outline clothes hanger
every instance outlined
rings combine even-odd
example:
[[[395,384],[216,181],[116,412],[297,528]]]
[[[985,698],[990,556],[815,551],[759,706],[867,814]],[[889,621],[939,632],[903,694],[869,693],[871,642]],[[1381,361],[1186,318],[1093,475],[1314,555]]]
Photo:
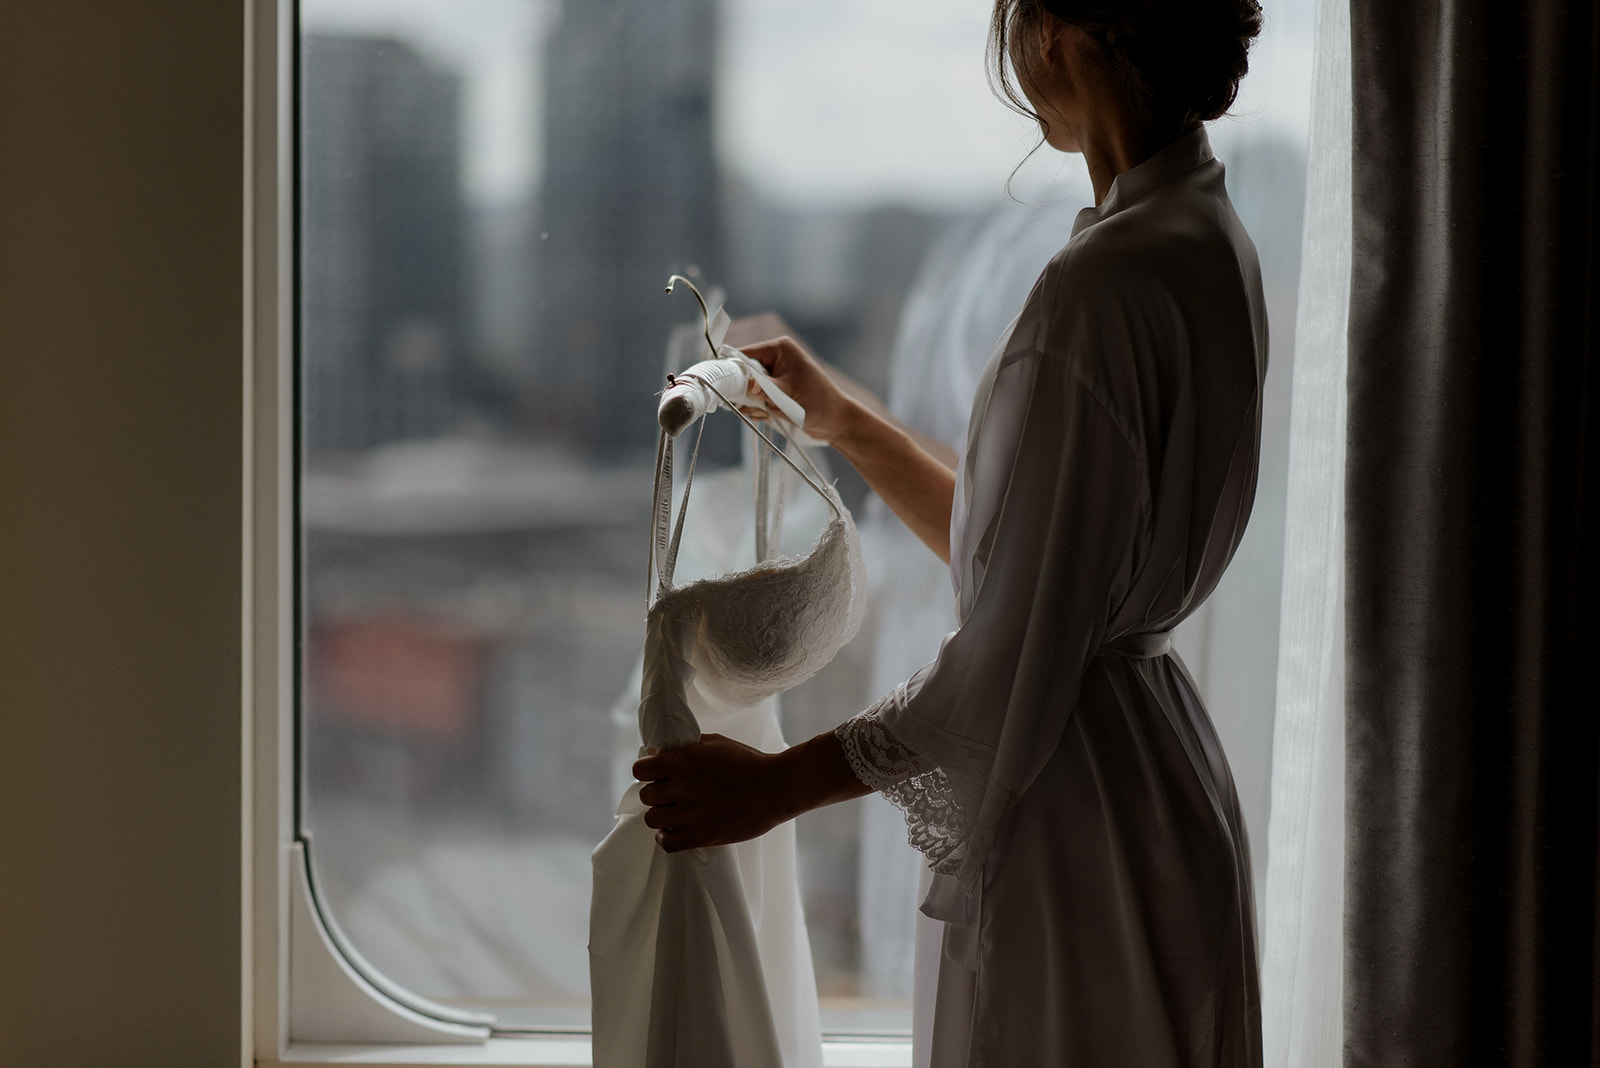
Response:
[[[810,475],[792,459],[787,448],[780,448],[723,391],[728,388],[743,397],[751,381],[755,381],[777,410],[772,413],[791,442],[802,428],[803,410],[766,375],[763,369],[749,367],[756,362],[735,350],[738,360],[723,357],[713,334],[713,315],[698,287],[688,278],[674,273],[669,278],[665,291],[670,295],[680,281],[695,295],[703,315],[703,333],[711,358],[676,374],[667,375],[669,387],[658,407],[658,419],[667,433],[675,435],[696,418],[702,418],[712,410],[697,398],[693,386],[703,387],[713,394],[816,492],[825,499],[836,516],[840,515],[840,508],[818,482],[827,480],[802,448],[800,455],[811,470]],[[693,385],[687,389],[676,389],[685,378]],[[726,317],[719,307],[718,317]]]

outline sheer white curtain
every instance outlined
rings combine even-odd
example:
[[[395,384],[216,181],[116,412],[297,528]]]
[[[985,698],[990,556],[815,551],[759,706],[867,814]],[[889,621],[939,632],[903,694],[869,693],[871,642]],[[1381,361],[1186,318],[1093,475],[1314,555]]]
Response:
[[[1279,654],[1278,711],[1274,734],[1262,983],[1265,1063],[1289,1068],[1331,1066],[1340,1063],[1342,1039],[1344,764],[1344,542],[1345,392],[1351,244],[1351,98],[1348,0],[1319,0],[1301,281],[1298,306],[1290,439],[1290,468]]]

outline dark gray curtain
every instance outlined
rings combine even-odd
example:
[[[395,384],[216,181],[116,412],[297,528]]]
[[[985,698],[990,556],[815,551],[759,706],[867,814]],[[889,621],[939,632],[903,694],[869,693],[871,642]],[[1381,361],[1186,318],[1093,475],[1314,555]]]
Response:
[[[1596,265],[1597,4],[1546,2],[1352,0],[1353,232],[1347,467],[1347,886],[1344,1055],[1347,1065],[1600,1064],[1597,806],[1600,802],[1600,453],[1595,346]]]

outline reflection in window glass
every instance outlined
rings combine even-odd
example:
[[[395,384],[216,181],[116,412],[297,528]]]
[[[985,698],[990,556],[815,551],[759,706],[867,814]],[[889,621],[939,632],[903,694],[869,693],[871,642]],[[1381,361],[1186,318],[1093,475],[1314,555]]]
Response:
[[[1030,208],[1004,202],[1005,179],[1033,139],[989,94],[983,73],[984,3],[837,0],[801,6],[765,0],[301,0],[300,319],[304,814],[325,902],[359,950],[387,976],[432,999],[489,1009],[510,1025],[586,1025],[589,852],[608,830],[633,752],[655,405],[674,325],[694,320],[692,301],[662,295],[666,274],[680,270],[726,288],[734,315],[774,309],[819,351],[929,434],[959,445],[972,383],[997,334],[1089,195],[1079,161],[1033,157],[1012,186]],[[1213,131],[1241,212],[1262,251],[1275,344],[1261,490],[1245,558],[1180,639],[1230,750],[1263,876],[1283,497],[1283,446],[1299,243],[1310,2],[1278,10],[1236,119]],[[804,892],[827,1028],[906,1029],[918,864],[893,811],[874,798],[810,815],[800,825]],[[793,741],[834,725],[933,654],[951,609],[941,566],[920,558],[846,468],[834,469],[862,527],[877,601],[860,638],[822,675],[784,698],[784,728]],[[726,416],[707,430],[686,567],[743,565],[719,549],[743,534],[720,516],[739,512],[742,441]],[[796,506],[788,537],[793,549],[822,521]]]

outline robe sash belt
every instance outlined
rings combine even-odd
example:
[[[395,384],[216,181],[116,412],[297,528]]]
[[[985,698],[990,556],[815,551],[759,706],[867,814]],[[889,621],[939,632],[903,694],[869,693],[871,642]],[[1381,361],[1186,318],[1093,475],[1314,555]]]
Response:
[[[946,955],[970,968],[977,967],[979,918],[982,911],[982,884],[970,895],[953,876],[935,873],[920,909],[923,914],[946,923],[944,950]],[[1103,644],[1096,655],[1126,659],[1154,659],[1165,655],[1171,651],[1172,630],[1124,634]]]
[[[1171,649],[1172,630],[1125,634],[1103,643],[1097,655],[1132,659],[1150,659],[1166,655]]]

